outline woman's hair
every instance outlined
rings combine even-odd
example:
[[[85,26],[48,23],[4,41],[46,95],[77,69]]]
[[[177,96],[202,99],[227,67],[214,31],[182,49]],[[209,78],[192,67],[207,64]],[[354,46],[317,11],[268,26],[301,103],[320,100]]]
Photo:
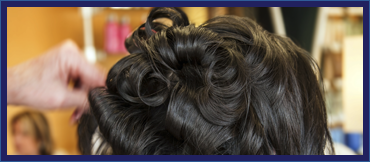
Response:
[[[53,145],[50,134],[49,126],[47,121],[45,117],[42,113],[34,111],[26,111],[16,115],[11,121],[11,128],[14,135],[14,127],[17,122],[21,122],[21,124],[27,125],[29,130],[31,134],[35,139],[36,140],[40,142],[40,144],[38,150],[41,156],[42,155],[51,155],[53,147]]]
[[[327,117],[324,99],[322,94],[321,77],[317,64],[306,51],[296,45],[288,38],[269,33],[250,19],[236,16],[220,16],[209,20],[198,27],[191,25],[183,12],[176,8],[153,8],[146,22],[125,42],[131,54],[117,62],[111,69],[106,80],[106,87],[97,88],[90,91],[89,100],[91,106],[90,113],[84,115],[79,126],[80,148],[84,154],[138,154],[142,155],[157,154],[207,154],[230,155],[246,154],[251,155],[323,155],[326,148],[329,154],[334,154],[331,138],[327,126]],[[171,27],[152,21],[159,18],[168,18],[174,23]]]

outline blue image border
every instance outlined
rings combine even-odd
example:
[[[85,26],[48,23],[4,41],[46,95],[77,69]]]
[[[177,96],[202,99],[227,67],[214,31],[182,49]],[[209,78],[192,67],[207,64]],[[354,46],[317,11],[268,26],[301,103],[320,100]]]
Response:
[[[369,1],[211,1],[190,1],[109,1],[22,1],[1,1],[0,5],[1,11],[1,56],[0,60],[1,64],[1,104],[1,151],[1,161],[195,161],[284,161],[369,161]],[[5,92],[6,87],[7,51],[7,7],[111,7],[113,6],[148,7],[363,7],[363,36],[364,42],[363,51],[363,94],[364,98],[363,105],[363,117],[364,121],[363,142],[364,146],[363,149],[364,155],[353,156],[347,155],[328,155],[324,156],[314,155],[307,156],[297,155],[281,155],[277,156],[265,155],[262,156],[250,155],[220,156],[214,155],[205,155],[201,156],[193,155],[146,155],[129,155],[98,156],[84,155],[55,155],[33,156],[21,155],[23,156],[13,155],[7,155],[7,106],[5,102],[7,98]]]

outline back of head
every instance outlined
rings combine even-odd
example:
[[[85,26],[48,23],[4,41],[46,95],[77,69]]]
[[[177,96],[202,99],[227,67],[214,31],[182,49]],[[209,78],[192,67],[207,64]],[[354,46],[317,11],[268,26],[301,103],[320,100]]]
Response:
[[[84,154],[91,154],[94,148],[100,148],[92,153],[104,154],[237,154],[260,155],[276,154],[280,155],[305,154],[319,155],[324,153],[327,141],[331,152],[333,151],[329,132],[327,126],[326,108],[317,76],[318,71],[317,66],[308,53],[294,44],[289,38],[281,37],[267,32],[250,19],[233,16],[222,16],[211,19],[198,27],[189,24],[185,14],[174,8],[154,8],[150,14],[143,30],[139,28],[126,43],[131,54],[115,64],[109,72],[105,88],[96,88],[90,92],[89,97],[91,108],[90,113],[83,116],[79,129],[80,147]],[[163,17],[171,19],[174,25],[168,26],[152,21]],[[94,132],[98,132],[100,138],[99,147],[91,143]]]

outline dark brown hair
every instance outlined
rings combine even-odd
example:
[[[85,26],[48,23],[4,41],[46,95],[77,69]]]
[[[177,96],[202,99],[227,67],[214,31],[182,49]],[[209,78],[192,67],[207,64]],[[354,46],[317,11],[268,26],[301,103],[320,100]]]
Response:
[[[114,154],[139,154],[143,155],[158,154],[202,154],[235,155],[245,154],[250,155],[323,155],[327,147],[330,155],[334,152],[330,135],[327,125],[327,114],[322,90],[320,72],[316,63],[309,54],[286,37],[282,37],[268,32],[250,19],[236,16],[222,16],[211,19],[198,27],[189,24],[185,15],[175,8],[153,8],[146,23],[131,36],[125,43],[131,54],[118,62],[111,68],[106,81],[107,87],[96,88],[89,93],[90,113],[83,116],[79,127],[80,147],[84,154],[91,154],[91,137],[93,132],[99,131],[102,141],[100,149],[109,150],[106,146],[110,147]],[[169,27],[152,20],[165,17],[172,20],[173,26]],[[101,150],[101,154],[107,153]]]

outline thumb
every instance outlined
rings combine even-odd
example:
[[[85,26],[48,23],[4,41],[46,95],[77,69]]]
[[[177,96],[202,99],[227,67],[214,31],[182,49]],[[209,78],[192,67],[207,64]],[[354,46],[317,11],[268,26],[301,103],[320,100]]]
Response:
[[[105,84],[106,76],[105,72],[92,64],[89,63],[81,56],[79,61],[76,63],[75,68],[76,69],[72,69],[71,74],[73,78],[78,78],[81,82],[81,84],[86,86],[90,88],[94,88],[100,86],[104,86]]]

